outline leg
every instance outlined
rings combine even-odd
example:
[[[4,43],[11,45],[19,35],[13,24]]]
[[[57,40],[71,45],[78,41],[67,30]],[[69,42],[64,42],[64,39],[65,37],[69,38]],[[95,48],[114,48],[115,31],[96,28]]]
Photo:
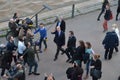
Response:
[[[58,57],[60,49],[58,45],[57,46],[57,50],[55,56],[54,61],[56,61]]]
[[[44,52],[47,48],[47,45],[46,40],[43,40],[45,47]]]
[[[3,76],[5,72],[5,68],[2,68],[1,75],[2,76]]]
[[[112,57],[113,51],[114,48],[110,48],[109,55],[109,61]]]
[[[107,57],[109,51],[109,48],[106,48],[105,51],[104,59],[105,59],[106,61]]]
[[[41,48],[41,46],[43,38],[40,38],[39,45],[39,49],[41,54],[42,53]]]
[[[17,61],[16,55],[13,55],[14,62],[16,63]]]
[[[93,76],[92,75],[92,80],[99,80]]]
[[[34,69],[34,73],[38,73],[37,72],[38,65],[36,61],[35,60],[34,67],[35,65]]]
[[[115,48],[116,53],[117,52],[119,51],[117,45]]]
[[[66,56],[69,58],[65,61],[68,62],[71,58],[69,52],[70,52],[69,48],[67,48],[66,51]]]
[[[104,20],[103,25],[104,31],[103,32],[107,31],[108,29],[107,20]]]
[[[105,9],[106,8],[102,8],[102,9],[97,19],[99,21],[102,14],[104,13]]]
[[[33,65],[29,65],[29,74],[27,75],[31,75],[32,73],[32,69]]]

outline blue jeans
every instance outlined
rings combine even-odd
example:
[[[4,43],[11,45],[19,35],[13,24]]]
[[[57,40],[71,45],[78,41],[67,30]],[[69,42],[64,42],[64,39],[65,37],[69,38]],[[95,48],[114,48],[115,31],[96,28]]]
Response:
[[[29,73],[32,73],[32,68],[34,65],[34,73],[38,72],[37,71],[38,65],[36,61],[34,62],[33,63],[29,65]]]
[[[89,73],[89,68],[91,64],[91,60],[89,60],[88,62],[87,60],[86,67],[86,75],[90,74]]]

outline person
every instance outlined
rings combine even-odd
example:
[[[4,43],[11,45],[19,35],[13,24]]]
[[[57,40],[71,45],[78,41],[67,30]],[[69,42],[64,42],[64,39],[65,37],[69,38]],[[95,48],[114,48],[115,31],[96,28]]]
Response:
[[[7,78],[9,80],[26,80],[25,75],[25,71],[23,65],[19,63],[17,63],[17,64],[11,67],[11,68],[3,77]]]
[[[35,53],[31,46],[30,42],[28,42],[24,45],[26,45],[26,49],[24,53],[20,58],[23,58],[25,54],[26,55],[28,55],[26,57],[27,63],[29,67],[29,71],[28,75],[34,74],[35,75],[40,75],[40,73],[37,73],[38,64],[35,59]],[[32,72],[32,69],[34,65],[34,72]]]
[[[80,40],[79,43],[79,45],[76,49],[76,56],[75,54],[76,58],[77,59],[75,59],[80,67],[82,66],[82,61],[85,61],[83,60],[83,56],[85,53],[85,48],[86,50],[85,44],[83,40]]]
[[[110,60],[112,58],[113,50],[115,47],[119,45],[119,41],[117,36],[115,32],[113,31],[109,31],[108,33],[107,31],[105,38],[104,38],[102,43],[104,46],[105,50],[104,59],[107,60],[107,59]]]
[[[119,75],[118,80],[120,80],[120,76]]]
[[[10,63],[12,63],[12,58],[14,58],[14,61],[16,64],[17,60],[16,56],[15,51],[17,48],[18,47],[14,44],[14,40],[13,36],[9,36],[8,40],[9,40],[6,46],[6,50],[10,53],[7,54],[9,54],[9,58],[11,58]]]
[[[120,37],[119,30],[117,24],[113,24],[112,27],[113,25],[113,31],[115,31],[115,33],[116,33],[119,40],[120,42]],[[115,47],[115,51],[118,52],[119,51],[118,48],[119,45]]]
[[[34,33],[35,35],[38,31],[40,33],[40,37],[39,44],[40,53],[42,53],[41,47],[42,43],[43,40],[45,46],[44,51],[48,50],[47,49],[47,42],[46,44],[47,36],[47,31],[43,23],[40,23],[39,27]]]
[[[11,61],[11,57],[9,56],[9,52],[7,51],[6,50],[1,61],[1,66],[2,72],[1,70],[1,75],[2,77],[5,73],[6,68],[8,70],[9,70],[11,66],[11,62],[9,61]]]
[[[83,70],[79,65],[78,67],[78,64],[74,62],[72,65],[73,66],[68,67],[66,71],[67,78],[71,80],[82,80],[82,76],[84,71]]]
[[[118,0],[118,4],[116,17],[116,21],[118,21],[118,16],[120,12],[120,0]]]
[[[97,19],[99,21],[102,14],[105,12],[106,6],[109,2],[108,0],[103,0],[102,7],[101,11]]]
[[[86,73],[84,79],[86,79],[90,76],[87,75],[89,75],[89,71],[91,63],[93,57],[93,53],[94,55],[95,53],[92,48],[92,46],[90,42],[86,42],[85,44],[86,48],[85,50],[85,54],[87,54],[87,56],[84,55],[83,58],[85,64],[86,62]]]
[[[59,25],[61,29],[64,33],[66,29],[66,23],[63,19],[61,15],[60,17],[57,17],[57,18],[56,22],[57,20],[56,29]]]
[[[13,33],[13,37],[17,37],[19,33],[18,29],[17,31],[18,26],[15,22],[15,20],[14,19],[10,19],[10,22],[9,20],[8,26]]]
[[[24,37],[19,37],[18,46],[18,60],[20,57],[21,56],[23,55],[26,48],[25,44],[24,43]]]
[[[16,11],[13,16],[13,18],[18,25],[19,25],[19,24],[20,18],[19,20],[18,13]]]
[[[100,59],[100,55],[98,54],[94,54],[92,62],[91,61],[91,66],[90,66],[92,71],[92,69],[95,69],[100,71],[100,75],[101,75],[102,63],[102,61]],[[92,80],[98,80],[98,78],[96,76],[92,75],[90,76],[92,76]],[[100,76],[100,78],[101,78],[101,77]]]
[[[66,53],[66,54],[68,58],[66,61],[67,62],[69,62],[72,58],[73,60],[73,49],[77,48],[76,47],[76,37],[74,36],[74,32],[73,31],[69,31],[69,36],[67,44]]]
[[[55,79],[52,73],[49,75],[47,75],[46,73],[44,74],[45,76],[44,80],[55,80]]]
[[[62,51],[62,53],[65,53],[65,50],[61,47],[65,45],[65,33],[61,30],[60,26],[58,26],[56,31],[50,33],[55,34],[54,41],[57,46],[57,49],[54,60],[55,61],[58,59],[59,51]]]
[[[108,29],[108,23],[107,23],[111,18],[112,13],[110,9],[110,5],[108,4],[107,3],[105,13],[104,17],[103,28],[104,29],[103,32],[106,32]]]

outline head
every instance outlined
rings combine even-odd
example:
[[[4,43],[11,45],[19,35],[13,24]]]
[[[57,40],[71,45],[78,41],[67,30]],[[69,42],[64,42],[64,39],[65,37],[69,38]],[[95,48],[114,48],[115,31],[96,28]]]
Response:
[[[24,36],[19,36],[19,41],[23,42],[24,40]]]
[[[30,42],[26,42],[25,45],[28,49],[31,45],[31,43]]]
[[[69,31],[69,36],[74,36],[74,32],[73,31]]]
[[[92,46],[90,42],[86,42],[86,48],[90,49]]]
[[[16,11],[14,14],[14,16],[17,16],[18,15]]]
[[[85,47],[85,44],[83,40],[81,40],[80,39],[79,44],[81,47]]]
[[[96,60],[100,58],[100,55],[98,54],[94,54],[93,56],[94,60]]]
[[[61,29],[60,26],[56,26],[58,27],[56,28],[58,32],[62,30]]]
[[[10,35],[8,38],[9,41],[14,41],[14,37]]]
[[[44,23],[40,23],[39,25],[41,28],[44,27]]]
[[[112,24],[112,28],[114,31],[117,27],[118,29],[118,25],[116,24]]]

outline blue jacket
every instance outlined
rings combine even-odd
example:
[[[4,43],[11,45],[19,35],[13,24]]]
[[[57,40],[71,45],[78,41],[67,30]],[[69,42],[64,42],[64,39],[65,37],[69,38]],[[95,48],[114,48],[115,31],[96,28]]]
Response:
[[[114,32],[107,32],[105,37],[102,43],[103,44],[105,48],[113,48],[119,45],[119,41],[116,33]]]
[[[38,31],[39,33],[41,38],[47,38],[47,31],[45,27],[41,28],[38,28],[34,33],[35,35]]]

